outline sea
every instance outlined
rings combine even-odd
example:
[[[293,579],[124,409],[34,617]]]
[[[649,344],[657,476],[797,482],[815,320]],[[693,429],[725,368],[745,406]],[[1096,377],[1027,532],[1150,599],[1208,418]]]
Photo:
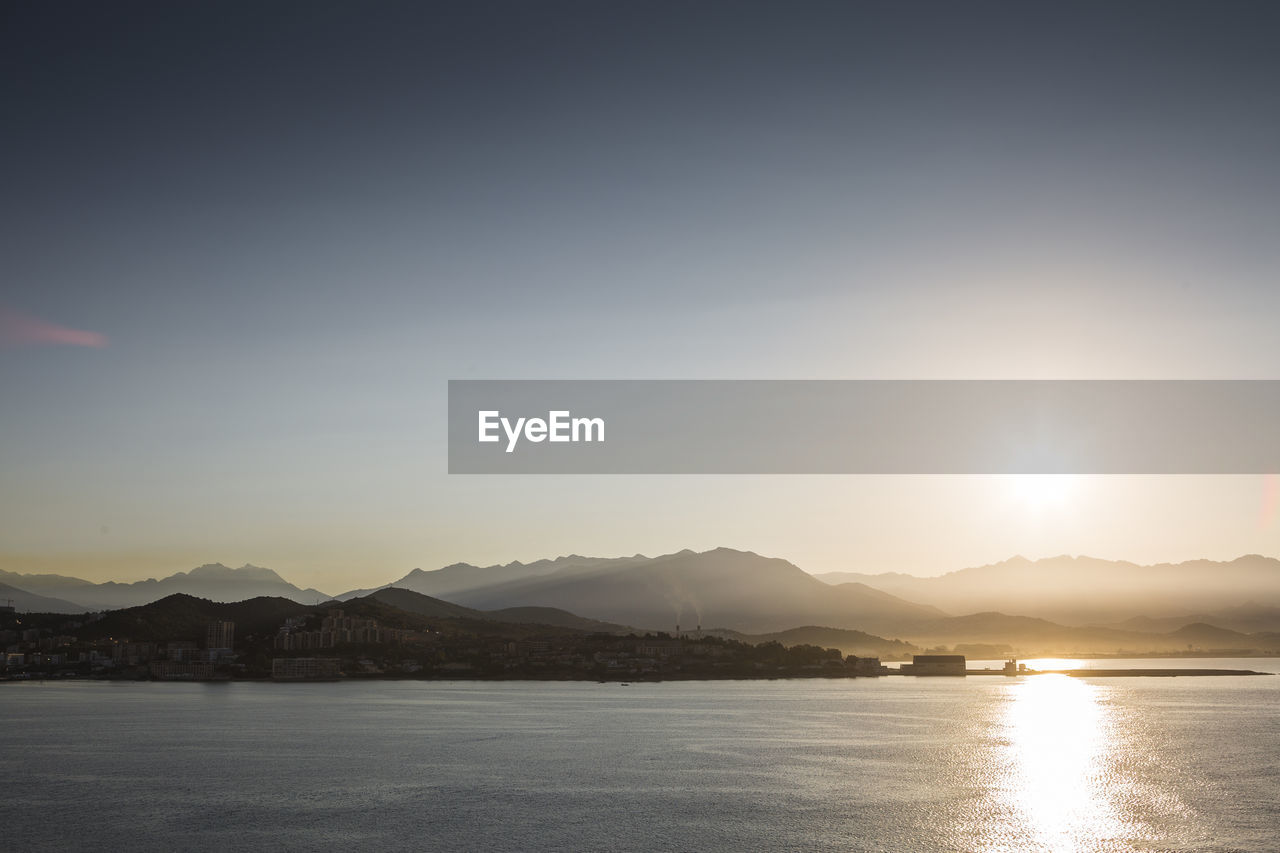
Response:
[[[805,679],[641,682],[351,681],[301,684],[56,681],[0,683],[0,848],[23,851],[829,851],[1280,851],[1280,677],[1077,678],[1037,674],[1023,677]],[[1280,673],[1280,658],[1065,662],[1073,666],[1230,668]]]

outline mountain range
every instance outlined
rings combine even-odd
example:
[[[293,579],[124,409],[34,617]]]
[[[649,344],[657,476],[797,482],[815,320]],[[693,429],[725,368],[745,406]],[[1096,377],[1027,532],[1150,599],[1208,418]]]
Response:
[[[995,611],[1036,617],[1075,626],[1116,625],[1137,616],[1166,621],[1165,626],[1203,620],[1240,630],[1280,630],[1280,560],[1251,554],[1228,562],[1197,560],[1174,564],[1140,565],[1129,562],[1066,555],[1033,561],[1019,556],[996,564],[959,570],[935,577],[919,577],[896,573],[870,574],[843,572],[822,573],[815,577],[832,584],[862,583],[896,596],[956,614]]]
[[[217,602],[233,602],[259,597],[284,597],[303,604],[316,604],[332,598],[316,589],[302,589],[286,581],[273,570],[250,565],[235,569],[219,564],[207,564],[185,572],[179,572],[159,580],[153,578],[132,583],[94,583],[77,578],[53,574],[22,574],[0,570],[0,582],[30,595],[60,599],[64,604],[53,612],[79,612],[133,607],[161,599],[177,592]],[[46,605],[26,606],[14,604],[20,610],[46,609]],[[0,593],[0,598],[19,598],[14,595]]]
[[[545,559],[527,564],[517,561],[503,565],[480,567],[465,563],[457,563],[435,570],[427,571],[417,568],[399,580],[381,587],[351,590],[335,597],[340,600],[364,596],[377,589],[393,586],[413,590],[429,596],[442,597],[473,589],[565,571],[584,570],[610,566],[621,566],[647,560],[643,555],[618,558],[594,558],[570,555],[551,559]]]
[[[677,628],[720,627],[755,633],[768,633],[811,624],[862,630],[878,634],[902,624],[945,616],[941,610],[907,601],[859,583],[827,585],[785,560],[724,548],[701,553],[686,551],[654,558],[639,557],[597,565],[576,563],[551,573],[528,576],[452,593],[450,601],[485,610],[516,606],[550,606],[647,629],[673,631]]]
[[[1061,557],[1032,561],[1020,558],[928,578],[892,573],[810,575],[788,561],[721,547],[704,553],[685,551],[654,557],[597,558],[572,555],[547,560],[482,567],[459,563],[433,571],[414,570],[390,584],[331,596],[314,589],[300,589],[269,569],[248,565],[235,570],[217,563],[133,584],[91,582],[71,577],[0,572],[0,604],[11,598],[17,609],[72,613],[135,606],[179,593],[222,603],[273,596],[311,606],[330,601],[364,600],[435,618],[482,620],[607,632],[697,630],[783,642],[813,642],[827,636],[829,646],[901,652],[903,648],[961,644],[1023,650],[1099,652],[1272,648],[1280,631],[1280,560],[1253,555],[1228,562],[1197,561],[1149,566],[1085,557]]]
[[[282,597],[257,597],[237,602],[217,602],[181,593],[175,593],[145,605],[109,611],[100,618],[76,624],[75,631],[81,638],[91,640],[109,637],[128,637],[131,641],[160,642],[176,640],[202,641],[209,620],[227,620],[235,622],[238,637],[274,635],[283,621],[291,617],[318,617],[325,614],[328,603],[307,606]],[[608,627],[608,633],[629,633],[629,628],[582,619],[564,611],[545,610],[537,613],[489,612],[478,611],[402,589],[387,588],[343,602],[342,608],[347,615],[375,618],[383,626],[435,630],[452,627],[516,637],[596,632]]]

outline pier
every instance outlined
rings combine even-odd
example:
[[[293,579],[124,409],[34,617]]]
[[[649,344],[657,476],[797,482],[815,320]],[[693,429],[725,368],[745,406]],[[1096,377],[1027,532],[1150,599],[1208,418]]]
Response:
[[[1016,659],[1009,659],[1001,669],[986,668],[980,669],[967,668],[964,655],[915,655],[912,664],[905,664],[897,669],[884,669],[881,674],[925,676],[994,676],[1013,677],[1054,674],[1072,677],[1174,677],[1253,676],[1275,674],[1250,670],[1198,668],[1074,668],[1037,670],[1028,668],[1025,663],[1019,664]]]
[[[1249,670],[1178,668],[1114,669],[1096,669],[1083,668],[1075,669],[1039,670],[1021,669],[1014,676],[1053,674],[1065,675],[1073,677],[1149,677],[1206,676],[1252,676],[1273,674]],[[965,675],[994,675],[999,676],[1010,675],[1001,670],[987,669],[968,669]]]

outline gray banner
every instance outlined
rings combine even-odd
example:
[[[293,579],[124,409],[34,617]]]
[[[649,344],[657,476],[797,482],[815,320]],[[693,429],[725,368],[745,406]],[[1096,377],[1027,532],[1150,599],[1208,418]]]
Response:
[[[1239,474],[1280,472],[1280,380],[967,381],[579,380],[450,380],[449,385],[449,472],[459,474]]]

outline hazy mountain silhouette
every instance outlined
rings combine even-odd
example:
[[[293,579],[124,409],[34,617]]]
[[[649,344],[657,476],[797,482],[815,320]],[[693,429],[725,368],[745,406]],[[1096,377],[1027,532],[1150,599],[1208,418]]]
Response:
[[[578,631],[624,634],[639,633],[639,629],[624,625],[583,617],[558,608],[530,606],[506,608],[484,612],[490,618],[508,624],[535,624],[567,628]]]
[[[54,574],[26,574],[8,571],[0,570],[0,582],[12,585],[28,591],[37,591],[41,594],[48,595],[60,596],[72,589],[89,586],[95,586],[92,582],[73,577]]]
[[[86,612],[88,608],[76,604],[62,599],[38,595],[5,583],[0,583],[0,605],[5,605],[10,601],[17,612],[74,613]]]
[[[1204,623],[1183,623],[1164,631],[1125,630],[1120,628],[1067,626],[1039,618],[990,612],[948,617],[935,610],[910,606],[895,616],[899,630],[891,632],[902,639],[891,639],[857,630],[807,625],[763,633],[717,628],[702,632],[752,643],[777,641],[786,646],[801,644],[838,648],[847,655],[900,657],[931,646],[986,646],[1005,648],[1018,654],[1094,654],[1203,651],[1218,649],[1265,651],[1280,648],[1280,636],[1261,634],[1247,634]],[[581,631],[632,632],[626,626],[583,618],[558,608],[535,606],[480,610],[392,586],[347,603],[375,602],[432,619],[461,621],[470,625],[541,625]],[[722,549],[704,554],[685,552],[673,556],[669,563],[660,558],[605,573],[605,579],[634,587],[638,577],[652,581],[654,572],[638,572],[646,567],[661,573],[673,568],[688,575],[690,560],[710,572],[739,571],[742,575],[788,573],[785,561],[771,561],[753,554]],[[569,571],[563,580],[582,598],[584,581],[588,592],[594,591],[598,574]],[[522,594],[537,593],[542,583],[531,585],[522,581],[508,584]],[[681,631],[693,634],[698,625],[684,623]],[[716,577],[712,582],[723,587],[725,579]],[[783,563],[781,567],[760,568],[771,563]],[[476,598],[487,591],[475,591]]]
[[[417,568],[398,580],[380,587],[347,591],[337,596],[339,601],[367,595],[377,589],[392,587],[407,589],[429,596],[440,597],[503,583],[544,576],[552,573],[592,569],[610,565],[616,566],[648,559],[640,555],[629,558],[595,558],[570,555],[526,564],[517,561],[506,564],[481,567],[465,563],[457,563],[435,570],[427,571]]]
[[[234,602],[259,597],[283,597],[305,604],[316,604],[331,597],[315,589],[302,589],[286,581],[272,570],[249,565],[233,569],[221,564],[208,564],[185,572],[180,572],[159,580],[151,579],[130,583],[109,582],[97,584],[77,578],[58,575],[20,574],[10,572],[0,573],[0,580],[32,594],[57,597],[76,606],[68,612],[125,608],[145,604],[178,593],[185,594],[217,602]]]
[[[450,601],[485,610],[529,606],[556,607],[612,622],[670,631],[678,624],[692,630],[697,624],[753,632],[782,631],[799,625],[818,624],[878,632],[881,627],[943,616],[936,608],[924,607],[860,584],[826,585],[787,561],[723,548],[701,553],[686,551],[655,558],[636,557],[590,564],[582,561],[548,573],[450,594]]]
[[[1258,628],[1276,624],[1257,617],[1280,606],[1280,560],[1250,554],[1227,563],[1204,560],[1144,566],[1128,562],[1064,556],[1033,561],[1018,557],[996,564],[959,570],[937,577],[916,577],[899,573],[869,574],[835,572],[816,575],[823,581],[836,584],[858,582],[907,599],[955,613],[995,611],[1039,617],[1070,625],[1112,624],[1141,615],[1152,618],[1179,617],[1183,623],[1221,612],[1225,621],[1235,610],[1233,624]]]
[[[1162,634],[1112,629],[1063,626],[1041,619],[994,613],[981,613],[958,617],[944,617],[918,622],[908,639],[890,640],[860,631],[810,626],[760,634],[712,629],[704,632],[755,643],[775,641],[787,646],[802,644],[839,648],[847,654],[899,657],[930,646],[961,645],[991,647],[993,657],[1010,650],[1019,655],[1169,652],[1231,650],[1275,653],[1280,650],[1280,633],[1245,634],[1205,624],[1190,624]],[[217,618],[236,622],[238,637],[273,635],[285,618],[296,616],[322,617],[337,601],[308,606],[280,597],[259,597],[240,602],[222,603],[183,594],[174,594],[146,605],[111,611],[75,630],[82,638],[123,637],[138,641],[202,640],[208,621]],[[405,590],[387,589],[340,604],[349,615],[375,618],[385,626],[422,630],[465,631],[514,637],[549,636],[602,630],[602,623],[550,608],[520,608],[516,610],[480,611]],[[621,626],[604,625],[614,633],[630,632]]]
[[[466,619],[492,621],[508,624],[525,624],[567,628],[577,631],[616,633],[628,633],[634,630],[629,627],[582,617],[561,609],[546,607],[519,607],[488,611],[476,610],[409,590],[396,587],[387,587],[375,591],[361,598],[365,600],[375,600],[412,613],[435,618]]]
[[[486,619],[485,613],[405,589],[391,587],[376,590],[361,598],[365,600],[375,600],[411,613],[436,618],[455,618]]]
[[[482,567],[459,563],[434,571],[414,570],[395,583],[373,590],[355,590],[339,598],[395,607],[422,617],[478,620],[616,633],[633,630],[726,629],[774,639],[793,631],[865,631],[875,643],[892,636],[922,646],[980,643],[1011,645],[1023,651],[1098,652],[1273,647],[1264,632],[1280,632],[1280,560],[1251,555],[1224,563],[1203,560],[1148,566],[1084,557],[1060,557],[1035,561],[1020,558],[925,579],[897,573],[809,575],[787,561],[724,548],[702,553],[687,551],[656,557],[595,558],[572,555],[549,560]],[[213,563],[159,580],[98,584],[67,576],[0,572],[0,599],[13,598],[18,609],[68,613],[135,606],[179,593],[220,603],[275,596],[310,606],[333,600],[315,589],[300,589],[270,570],[249,565],[236,569]],[[815,645],[882,650],[895,647],[853,645],[855,637]]]
[[[1190,613],[1179,616],[1158,617],[1138,616],[1105,626],[1126,630],[1160,633],[1173,631],[1189,624],[1200,622],[1246,634],[1265,632],[1280,632],[1280,607],[1259,605],[1243,605],[1239,607],[1226,608],[1206,613]]]
[[[1115,628],[1067,626],[1039,618],[992,612],[984,612],[917,623],[903,628],[903,635],[921,646],[952,646],[960,644],[1006,645],[1021,655],[1046,654],[1099,654],[1228,650],[1243,651],[1272,651],[1280,648],[1275,635],[1241,633],[1205,623],[1186,624],[1168,632],[1147,632]]]

